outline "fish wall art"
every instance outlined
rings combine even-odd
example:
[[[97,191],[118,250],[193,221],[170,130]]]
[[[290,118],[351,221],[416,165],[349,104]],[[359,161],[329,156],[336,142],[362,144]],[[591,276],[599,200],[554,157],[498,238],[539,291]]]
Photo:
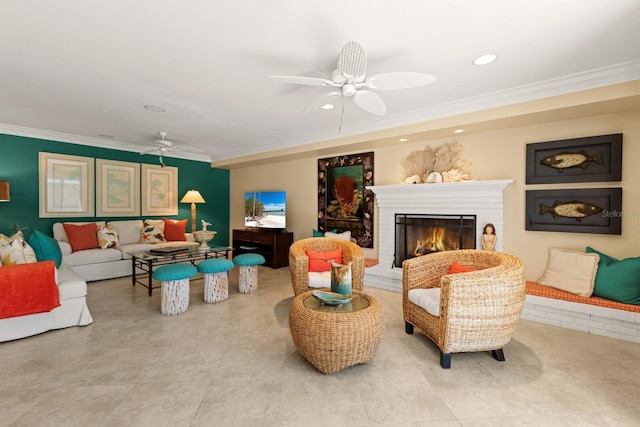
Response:
[[[613,134],[590,137],[585,137],[563,140],[526,144],[526,184],[535,184],[593,182],[621,181],[622,172],[622,134]]]

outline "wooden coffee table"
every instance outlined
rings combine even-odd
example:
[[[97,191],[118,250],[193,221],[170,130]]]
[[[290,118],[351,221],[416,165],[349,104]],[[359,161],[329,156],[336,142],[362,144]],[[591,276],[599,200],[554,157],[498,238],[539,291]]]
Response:
[[[352,302],[340,306],[323,305],[313,297],[311,290],[295,297],[290,307],[289,323],[291,334],[295,345],[302,355],[319,371],[326,374],[330,374],[352,365],[369,362],[374,358],[384,329],[384,318],[382,308],[373,296],[354,290]]]

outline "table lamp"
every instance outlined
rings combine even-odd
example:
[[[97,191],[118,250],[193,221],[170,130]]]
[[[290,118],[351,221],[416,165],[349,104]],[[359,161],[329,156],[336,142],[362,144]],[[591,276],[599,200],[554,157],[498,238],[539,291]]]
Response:
[[[8,181],[4,181],[0,180],[0,201],[10,201],[10,185]]]
[[[197,230],[196,223],[196,203],[205,203],[205,201],[201,195],[197,190],[192,190],[188,191],[180,201],[182,203],[191,203],[191,231],[192,233]]]

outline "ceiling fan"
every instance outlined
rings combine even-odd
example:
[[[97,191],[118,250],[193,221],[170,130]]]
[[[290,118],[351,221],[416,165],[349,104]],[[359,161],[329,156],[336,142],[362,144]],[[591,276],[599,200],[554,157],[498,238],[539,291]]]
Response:
[[[436,77],[428,74],[409,72],[392,72],[377,74],[366,78],[367,57],[363,47],[358,41],[349,41],[342,49],[339,55],[336,69],[332,72],[331,79],[312,77],[290,76],[267,76],[271,79],[294,84],[331,87],[337,89],[316,99],[304,112],[308,112],[320,109],[331,109],[335,101],[341,97],[352,97],[357,105],[370,113],[377,115],[384,115],[388,111],[382,99],[372,90],[392,90],[413,88],[429,84],[435,81]]]
[[[141,152],[140,153],[141,155],[146,154],[159,153],[159,161],[162,167],[166,166],[163,160],[163,156],[170,152],[177,151],[189,152],[196,153],[201,153],[205,151],[199,148],[184,146],[180,146],[174,145],[172,141],[166,140],[167,132],[161,131],[157,133],[160,137],[160,139],[154,141],[154,147]]]

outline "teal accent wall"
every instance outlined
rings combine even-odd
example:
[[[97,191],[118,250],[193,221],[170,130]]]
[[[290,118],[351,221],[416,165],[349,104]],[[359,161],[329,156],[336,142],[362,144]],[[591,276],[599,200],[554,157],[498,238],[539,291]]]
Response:
[[[0,202],[0,233],[7,235],[12,234],[11,227],[16,224],[20,227],[37,229],[45,234],[52,235],[52,226],[55,222],[104,220],[115,219],[135,219],[144,217],[127,217],[107,218],[100,217],[78,218],[39,218],[39,187],[38,152],[44,152],[83,156],[111,160],[158,165],[158,155],[141,155],[137,153],[12,135],[0,134],[0,180],[10,181],[11,200],[7,202]],[[229,232],[230,178],[229,170],[211,168],[210,163],[165,157],[165,165],[178,168],[178,191],[180,199],[190,189],[198,190],[207,203],[196,205],[198,229],[201,229],[200,220],[204,219],[213,225],[207,228],[218,232],[211,244],[226,246],[230,244]],[[174,219],[188,219],[187,232],[191,229],[191,217],[190,204],[178,202],[178,215],[168,217]]]

